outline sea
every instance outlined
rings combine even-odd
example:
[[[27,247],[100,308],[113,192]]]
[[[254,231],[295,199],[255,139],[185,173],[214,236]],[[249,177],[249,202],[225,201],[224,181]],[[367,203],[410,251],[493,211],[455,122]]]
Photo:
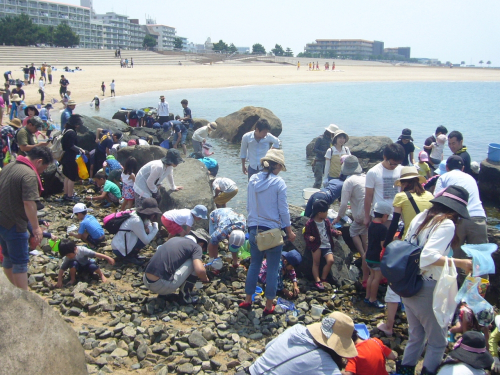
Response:
[[[464,142],[473,160],[480,162],[486,158],[489,143],[500,143],[500,83],[496,82],[344,82],[340,83],[316,83],[200,89],[184,89],[161,91],[104,99],[99,110],[83,104],[77,106],[75,113],[110,118],[120,108],[156,107],[160,95],[164,95],[172,113],[182,115],[181,99],[188,99],[193,117],[214,121],[247,106],[265,107],[270,110],[282,121],[283,129],[280,138],[286,161],[287,171],[280,174],[286,182],[289,204],[304,205],[302,190],[307,187],[312,187],[314,180],[310,161],[306,157],[306,146],[314,138],[324,132],[325,127],[332,123],[353,136],[387,136],[396,141],[404,128],[411,128],[417,154],[421,149],[426,138],[435,132],[436,126],[445,125],[449,131],[458,130],[464,135]],[[232,145],[223,140],[209,139],[215,150],[214,158],[220,163],[219,176],[232,178],[239,185],[239,192],[230,205],[244,211],[246,206],[246,176],[242,174],[239,156],[239,145]],[[496,222],[500,212],[496,207],[488,204],[488,214]],[[452,153],[446,147],[445,158]],[[119,94],[119,82],[115,89]]]

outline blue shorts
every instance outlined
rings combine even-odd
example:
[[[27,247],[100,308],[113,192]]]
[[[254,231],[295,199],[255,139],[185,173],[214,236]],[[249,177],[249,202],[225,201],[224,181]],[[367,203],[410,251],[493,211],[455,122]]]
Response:
[[[321,254],[324,258],[325,257],[329,254],[333,254],[332,250],[330,249],[332,248],[320,248],[321,252]]]
[[[186,139],[187,135],[187,132],[183,133],[181,133],[181,139],[180,144],[185,144]],[[177,141],[178,137],[178,133],[175,133],[174,135],[174,139],[173,143],[175,144]]]
[[[2,248],[2,253],[4,257],[2,265],[4,269],[13,269],[13,273],[26,273],[28,268],[29,256],[29,247],[28,243],[29,235],[28,231],[21,232],[17,232],[15,224],[11,229],[7,229],[1,226],[0,227],[0,244]]]

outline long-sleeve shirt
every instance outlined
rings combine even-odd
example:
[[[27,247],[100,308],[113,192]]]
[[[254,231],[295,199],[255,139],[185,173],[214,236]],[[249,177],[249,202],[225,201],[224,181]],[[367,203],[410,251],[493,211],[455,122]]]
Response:
[[[148,163],[141,168],[137,174],[134,186],[134,192],[143,197],[148,198],[152,197],[152,194],[158,192],[158,188],[157,185],[161,184],[164,179],[168,180],[169,188],[175,190],[176,188],[173,177],[173,166],[167,166],[160,160],[155,160]]]
[[[316,139],[316,140],[313,151],[315,155],[315,159],[318,161],[324,161],[325,159],[325,154],[327,151],[331,146],[331,139],[326,138],[323,134]]]
[[[492,356],[494,357],[498,357],[498,343],[500,340],[500,332],[497,326],[491,334],[490,332],[489,343],[489,350]]]
[[[158,116],[169,116],[169,105],[166,101],[164,102],[160,102],[158,103],[157,112]]]
[[[204,126],[198,129],[193,133],[192,140],[196,141],[197,142],[202,142],[204,138],[205,139],[208,138],[209,132],[209,125],[205,126]]]
[[[257,141],[254,135],[254,131],[251,131],[243,135],[241,143],[240,156],[241,159],[247,159],[251,168],[257,170],[261,169],[260,166],[260,159],[264,157],[271,146],[275,148],[279,148],[279,139],[273,135],[269,133],[263,138]]]
[[[69,108],[67,108],[62,112],[61,117],[61,129],[63,129],[68,121],[69,121],[70,116],[72,115],[72,110]]]
[[[364,174],[350,175],[344,182],[342,189],[341,199],[341,203],[338,214],[339,217],[344,217],[348,204],[350,201],[352,215],[355,222],[359,223],[363,223],[364,219],[364,211],[365,189],[366,175]]]
[[[124,256],[131,252],[139,239],[143,244],[147,245],[154,239],[158,231],[158,223],[148,223],[147,227],[149,231],[149,235],[145,229],[145,225],[141,218],[136,213],[132,213],[130,217],[126,221],[121,224],[120,229],[113,239],[111,245],[113,250],[117,250]]]

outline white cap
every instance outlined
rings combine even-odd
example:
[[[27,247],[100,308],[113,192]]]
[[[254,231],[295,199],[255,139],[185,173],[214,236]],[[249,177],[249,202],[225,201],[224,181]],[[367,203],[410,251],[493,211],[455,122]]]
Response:
[[[74,205],[73,209],[73,213],[71,217],[72,218],[78,213],[84,212],[88,211],[88,210],[85,204],[81,203],[78,203]]]
[[[393,206],[387,202],[385,201],[380,201],[376,203],[375,203],[373,211],[383,215],[385,214],[390,215],[393,213]]]
[[[232,248],[237,249],[242,246],[245,242],[245,234],[243,231],[239,230],[234,230],[230,233],[229,240],[229,244]]]
[[[197,243],[196,238],[194,236],[190,235],[186,235],[185,238],[187,238],[191,240],[195,243]]]

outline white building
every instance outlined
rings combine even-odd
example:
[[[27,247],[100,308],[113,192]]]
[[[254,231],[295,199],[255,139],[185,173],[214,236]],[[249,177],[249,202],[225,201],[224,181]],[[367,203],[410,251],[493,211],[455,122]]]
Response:
[[[166,51],[174,49],[174,40],[176,36],[176,32],[175,28],[165,25],[157,24],[153,24],[147,23],[144,28],[148,34],[152,36],[157,40],[157,44],[156,49],[159,51]]]
[[[145,33],[139,24],[138,19],[129,19],[128,16],[118,14],[114,12],[108,12],[105,14],[96,14],[95,16],[97,21],[101,21],[103,25],[103,38],[104,48],[109,49],[142,49],[142,44],[144,39]]]

